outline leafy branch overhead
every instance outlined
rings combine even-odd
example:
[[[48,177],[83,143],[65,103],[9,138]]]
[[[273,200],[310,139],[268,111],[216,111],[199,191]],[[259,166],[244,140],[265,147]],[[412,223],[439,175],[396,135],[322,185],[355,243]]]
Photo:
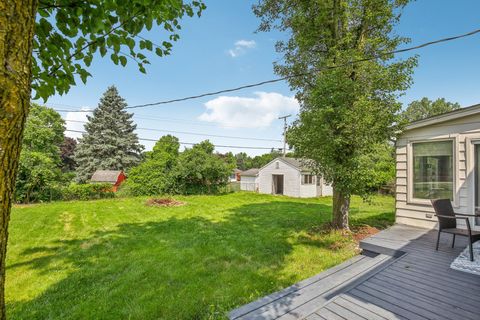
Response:
[[[206,7],[202,1],[185,2],[181,0],[91,0],[87,1],[65,0],[40,0],[38,8],[38,18],[36,19],[35,36],[33,44],[33,63],[32,67],[33,77],[32,88],[35,92],[35,98],[42,98],[46,100],[50,95],[67,93],[71,86],[75,85],[78,78],[85,83],[91,75],[88,70],[95,54],[103,56],[109,55],[111,60],[116,64],[126,65],[129,59],[138,65],[139,71],[146,73],[145,65],[150,64],[146,55],[147,51],[153,52],[159,57],[171,54],[172,43],[179,39],[180,21],[185,15],[189,17],[199,16]],[[157,43],[145,38],[139,35],[146,30],[151,30],[154,25],[161,27],[165,33],[165,40]]]

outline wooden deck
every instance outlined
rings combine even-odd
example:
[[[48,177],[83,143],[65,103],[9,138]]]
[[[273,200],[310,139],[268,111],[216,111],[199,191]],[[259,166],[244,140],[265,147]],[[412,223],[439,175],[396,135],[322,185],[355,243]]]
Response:
[[[234,310],[230,314],[230,319],[306,319],[310,320],[325,319],[452,319],[480,320],[480,277],[450,269],[450,264],[466,246],[467,242],[458,236],[455,248],[450,248],[451,240],[450,235],[442,235],[442,241],[438,253],[434,249],[435,231],[401,225],[396,225],[361,242],[361,246],[367,254],[353,258],[345,263],[285,289]]]

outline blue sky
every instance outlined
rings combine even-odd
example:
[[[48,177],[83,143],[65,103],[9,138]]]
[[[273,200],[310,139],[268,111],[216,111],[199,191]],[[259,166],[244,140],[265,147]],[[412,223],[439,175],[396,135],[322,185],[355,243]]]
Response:
[[[117,66],[107,59],[95,59],[90,70],[92,76],[85,86],[81,83],[64,96],[53,96],[46,104],[59,109],[94,108],[107,86],[115,84],[129,105],[140,104],[192,95],[274,78],[272,62],[281,58],[274,50],[275,41],[285,36],[277,32],[265,33],[254,33],[259,21],[251,12],[251,5],[256,1],[238,0],[206,0],[207,8],[202,17],[185,19],[182,25],[181,38],[174,46],[171,57],[161,58],[153,57],[145,75],[139,72],[133,63],[124,68]],[[136,110],[134,118],[139,127],[214,135],[223,135],[248,138],[281,140],[282,124],[276,116],[295,112],[298,108],[286,83],[277,83],[224,95]],[[480,103],[480,34],[472,37],[425,48],[411,54],[419,54],[419,66],[415,69],[414,84],[400,100],[405,104],[425,96],[431,99],[442,97],[465,106]],[[469,31],[480,27],[480,0],[419,0],[406,7],[395,33],[412,38],[412,45]],[[256,147],[282,147],[282,142],[230,138],[208,137],[214,144]],[[184,142],[199,142],[207,137],[201,135],[175,134]],[[161,136],[161,132],[138,130],[138,136],[155,140]],[[231,151],[235,153],[241,150],[253,155],[263,153],[268,150],[248,150],[233,148],[216,148],[220,152]],[[144,36],[155,42],[163,41],[161,30],[154,30]],[[61,114],[68,119],[81,120],[82,114]],[[67,122],[70,129],[81,129],[81,123]],[[154,143],[143,142],[149,150]]]

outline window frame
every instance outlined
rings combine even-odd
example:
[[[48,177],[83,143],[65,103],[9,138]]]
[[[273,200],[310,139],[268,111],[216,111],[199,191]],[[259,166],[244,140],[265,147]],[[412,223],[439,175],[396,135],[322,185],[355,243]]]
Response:
[[[480,175],[477,176],[477,172],[476,168],[477,160],[475,156],[475,149],[477,146],[480,147],[480,135],[476,134],[471,135],[465,139],[465,144],[466,148],[465,152],[465,156],[467,175],[465,182],[473,186],[469,191],[470,203],[471,207],[470,207],[473,213],[476,209],[477,183],[480,183]],[[472,218],[471,221],[472,229],[476,230],[480,230],[480,219]],[[469,175],[470,177],[471,180],[469,180]]]
[[[315,180],[315,176],[313,174],[309,174],[303,173],[301,175],[301,184],[304,185],[315,185],[316,181]],[[305,183],[305,179],[303,179],[307,176],[310,176],[311,178],[311,182],[309,183]]]
[[[458,186],[460,185],[458,179],[458,156],[457,154],[459,149],[457,135],[446,138],[418,139],[413,139],[408,141],[407,146],[408,165],[407,168],[407,203],[410,204],[427,205],[431,205],[430,199],[426,199],[416,198],[413,197],[414,181],[414,164],[413,145],[419,143],[428,143],[450,141],[452,142],[452,184],[452,203],[454,207],[458,207]]]

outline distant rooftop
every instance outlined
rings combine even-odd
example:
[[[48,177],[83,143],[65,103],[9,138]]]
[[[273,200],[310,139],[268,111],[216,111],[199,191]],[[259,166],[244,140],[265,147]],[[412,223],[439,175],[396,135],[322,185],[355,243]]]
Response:
[[[92,176],[90,180],[92,182],[101,182],[116,183],[118,179],[119,175],[123,172],[120,170],[97,170]]]
[[[239,174],[242,176],[257,176],[259,172],[259,169],[257,168],[253,168],[249,169]]]

